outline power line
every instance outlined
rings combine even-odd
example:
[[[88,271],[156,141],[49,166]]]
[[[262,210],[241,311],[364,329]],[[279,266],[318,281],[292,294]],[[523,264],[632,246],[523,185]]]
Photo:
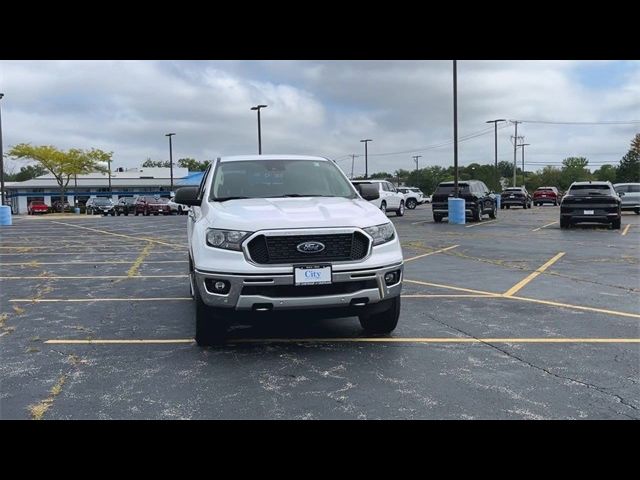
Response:
[[[552,124],[553,125],[627,125],[640,124],[640,120],[618,121],[599,121],[589,122],[555,121],[531,120],[517,120],[520,123]],[[509,120],[514,123],[516,120]]]

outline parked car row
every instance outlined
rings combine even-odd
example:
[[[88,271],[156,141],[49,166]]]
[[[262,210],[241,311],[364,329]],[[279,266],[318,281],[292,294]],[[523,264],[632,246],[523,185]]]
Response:
[[[190,207],[175,203],[172,198],[168,199],[160,197],[150,196],[139,196],[135,198],[131,197],[124,197],[119,199],[117,203],[114,203],[111,198],[103,197],[90,198],[87,202],[85,208],[86,214],[99,214],[117,216],[123,215],[128,216],[129,214],[146,216],[163,214],[164,215],[170,215],[174,213],[182,215],[188,213]]]

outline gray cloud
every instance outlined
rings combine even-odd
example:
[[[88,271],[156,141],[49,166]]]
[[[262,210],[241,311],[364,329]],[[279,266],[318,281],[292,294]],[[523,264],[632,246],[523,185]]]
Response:
[[[339,159],[339,164],[350,171],[349,153],[364,154],[360,138],[371,138],[369,171],[412,168],[411,153],[376,157],[381,152],[397,152],[445,142],[452,138],[451,61],[4,61],[0,63],[0,90],[6,94],[2,102],[4,144],[9,146],[22,142],[84,148],[94,147],[114,151],[114,166],[136,166],[147,158],[164,159],[168,158],[166,132],[174,131],[174,157],[212,158],[219,155],[254,153],[257,148],[256,116],[249,108],[259,102],[270,105],[263,112],[263,152],[317,154]],[[461,136],[487,128],[485,121],[494,118],[583,121],[640,119],[640,62],[627,62],[618,83],[580,81],[586,70],[606,71],[607,62],[541,61],[459,61],[459,129]],[[567,155],[585,155],[595,164],[606,161],[615,162],[627,151],[630,140],[640,126],[571,126],[524,124],[519,127],[528,144],[527,159],[539,166],[546,162],[558,162]],[[489,162],[493,160],[493,134],[488,134],[460,144],[460,163]],[[449,165],[452,161],[452,146],[420,152],[422,165]],[[510,127],[499,131],[500,160],[511,160]],[[364,171],[363,158],[358,158],[356,173]]]

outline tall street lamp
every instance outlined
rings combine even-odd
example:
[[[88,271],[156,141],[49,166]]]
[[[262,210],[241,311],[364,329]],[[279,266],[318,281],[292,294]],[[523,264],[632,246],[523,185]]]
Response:
[[[0,107],[0,205],[5,205],[5,196],[4,173],[4,159],[2,139],[2,132],[1,109],[1,105]],[[3,98],[4,94],[0,92],[0,100]]]
[[[262,154],[261,141],[261,124],[260,109],[265,108],[269,105],[261,105],[263,104],[252,107],[251,106],[251,110],[253,110],[257,111],[258,131],[258,154],[260,155]]]
[[[170,189],[172,192],[174,188],[173,171],[172,150],[172,136],[177,135],[174,133],[169,133],[164,135],[169,138],[169,142],[170,164]]]
[[[496,172],[498,171],[498,167],[497,140],[497,123],[500,122],[506,122],[506,119],[498,119],[494,120],[486,121],[486,123],[494,123],[494,146],[495,164],[495,168]]]
[[[417,156],[413,156],[414,162],[415,160],[416,168],[416,174],[419,169],[419,160],[417,160],[423,156],[421,155],[415,155]]]
[[[458,130],[457,107],[457,61],[453,59],[453,114],[454,152],[454,197],[459,198],[459,192],[458,181],[459,177],[458,166]]]
[[[367,144],[373,140],[371,139],[364,139],[359,141],[362,143],[364,143],[365,149],[365,179],[369,178],[368,177],[368,153]]]
[[[523,184],[523,188],[525,185],[525,146],[529,146],[531,144],[528,144],[524,143],[517,146],[522,147],[522,168]]]

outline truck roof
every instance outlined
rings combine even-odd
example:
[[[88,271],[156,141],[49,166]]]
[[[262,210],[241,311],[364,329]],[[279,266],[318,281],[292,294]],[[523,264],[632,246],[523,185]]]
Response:
[[[326,158],[317,156],[293,155],[287,154],[275,155],[269,154],[271,155],[241,155],[220,157],[220,162],[248,161],[265,160],[294,160],[317,161],[330,161]]]

